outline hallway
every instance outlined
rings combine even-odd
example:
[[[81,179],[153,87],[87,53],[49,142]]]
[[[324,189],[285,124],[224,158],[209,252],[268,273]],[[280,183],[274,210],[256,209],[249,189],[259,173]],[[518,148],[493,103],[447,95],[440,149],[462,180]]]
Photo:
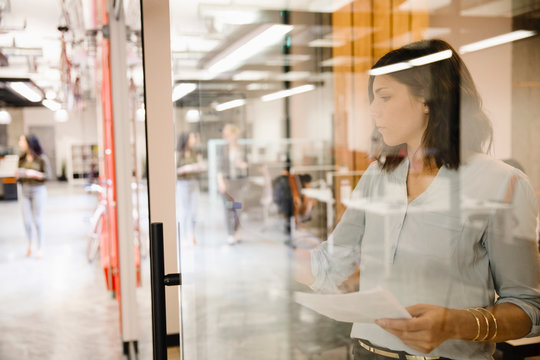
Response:
[[[301,308],[292,299],[293,290],[307,290],[294,282],[290,266],[290,248],[283,245],[284,237],[272,223],[263,226],[257,215],[244,216],[244,225],[241,232],[242,242],[234,246],[226,245],[221,208],[213,209],[207,197],[202,195],[197,245],[186,244],[182,245],[184,339],[186,359],[311,359],[345,359],[350,325],[337,323]],[[85,193],[81,186],[53,182],[48,184],[48,199],[44,216],[45,236],[42,258],[26,257],[26,243],[19,204],[14,201],[0,201],[0,284],[0,299],[3,309],[0,313],[0,355],[1,360],[30,359],[88,359],[123,360],[117,301],[106,290],[105,279],[99,261],[89,264],[85,254],[90,216],[96,204],[95,198]],[[152,359],[152,348],[149,261],[148,257],[142,259],[142,286],[137,289],[139,332],[139,359]],[[178,347],[169,350],[169,359],[179,359]],[[302,247],[313,246],[314,238],[304,237]]]
[[[0,303],[2,307],[0,314],[0,358],[4,360],[27,359],[97,359],[110,360],[123,359],[119,323],[117,302],[106,289],[104,274],[98,260],[91,264],[87,261],[85,253],[90,216],[95,206],[95,198],[85,193],[82,187],[53,182],[48,184],[48,198],[44,216],[45,238],[43,248],[43,258],[26,257],[27,246],[19,204],[15,201],[0,201],[0,282],[2,286],[0,293]],[[142,274],[143,286],[137,289],[140,333],[139,346],[141,359],[150,359],[152,354],[149,273],[148,258],[142,261]]]

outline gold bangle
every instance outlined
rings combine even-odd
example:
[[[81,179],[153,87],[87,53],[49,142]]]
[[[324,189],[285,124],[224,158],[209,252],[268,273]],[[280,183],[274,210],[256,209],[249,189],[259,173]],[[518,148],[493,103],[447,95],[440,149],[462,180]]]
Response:
[[[473,313],[472,309],[467,308],[465,310],[471,313],[475,319],[477,324],[477,335],[470,341],[477,341],[477,340],[480,336],[480,322],[478,318],[474,312]]]
[[[489,314],[493,320],[495,328],[494,334],[492,335],[488,341],[490,341],[490,342],[496,338],[498,331],[498,326],[497,321],[493,313],[487,309],[483,308],[479,308],[479,310],[483,310]]]
[[[484,319],[486,323],[486,335],[481,339],[477,341],[479,341],[483,342],[484,341],[488,338],[490,330],[489,320],[485,314],[481,311],[479,310],[483,308],[474,308],[474,310],[478,311],[484,318]]]

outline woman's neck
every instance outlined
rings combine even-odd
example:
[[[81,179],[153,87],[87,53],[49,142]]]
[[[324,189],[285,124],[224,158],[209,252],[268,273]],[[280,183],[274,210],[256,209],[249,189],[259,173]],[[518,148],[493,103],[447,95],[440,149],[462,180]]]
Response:
[[[438,167],[432,158],[426,158],[425,152],[422,147],[414,147],[407,145],[407,155],[409,162],[409,173],[424,174],[430,174],[438,171]]]

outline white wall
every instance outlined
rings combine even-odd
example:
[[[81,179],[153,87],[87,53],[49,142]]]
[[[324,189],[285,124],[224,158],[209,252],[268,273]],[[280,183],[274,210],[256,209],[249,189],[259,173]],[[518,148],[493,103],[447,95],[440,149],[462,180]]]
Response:
[[[28,132],[29,127],[34,126],[54,126],[55,130],[56,152],[56,165],[57,175],[60,175],[63,161],[67,161],[68,155],[68,147],[72,144],[97,144],[97,125],[96,108],[93,103],[87,103],[84,111],[80,112],[70,112],[68,121],[64,123],[59,123],[54,120],[54,113],[48,109],[43,107],[29,108],[23,108],[24,133]]]

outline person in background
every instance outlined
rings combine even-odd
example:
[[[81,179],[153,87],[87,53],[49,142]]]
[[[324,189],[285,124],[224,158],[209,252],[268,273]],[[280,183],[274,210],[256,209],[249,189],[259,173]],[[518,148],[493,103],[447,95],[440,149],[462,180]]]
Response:
[[[204,170],[204,165],[200,160],[200,156],[196,150],[199,139],[197,134],[193,132],[186,132],[179,135],[177,166],[177,191],[179,199],[179,209],[181,238],[196,244],[195,230],[197,214],[197,205],[200,191],[199,186],[199,178],[200,172]]]
[[[413,43],[387,53],[373,67],[369,77],[368,90],[372,118],[384,144],[354,190],[348,207],[332,235],[332,246],[325,242],[307,255],[305,268],[298,263],[297,279],[309,285],[315,291],[339,292],[339,285],[360,267],[359,291],[381,287],[392,292],[411,315],[410,319],[379,318],[373,323],[353,323],[352,334],[355,359],[452,359],[491,360],[497,342],[540,335],[540,265],[536,239],[538,209],[534,191],[526,175],[521,171],[487,155],[492,139],[491,123],[482,109],[481,100],[470,74],[458,53],[443,40],[426,40]]]
[[[47,196],[47,192],[45,184],[46,180],[51,179],[51,170],[49,161],[43,150],[37,137],[32,135],[21,135],[18,143],[22,153],[19,155],[18,168],[16,176],[20,185],[19,190],[23,214],[24,225],[28,241],[27,256],[31,256],[33,250],[33,227],[35,227],[36,233],[36,254],[38,258],[42,258],[43,232],[42,216]]]
[[[217,181],[218,189],[223,198],[225,210],[225,218],[227,230],[227,242],[231,245],[235,244],[239,241],[238,236],[238,232],[240,225],[240,221],[237,210],[241,207],[241,203],[240,199],[247,175],[248,164],[244,159],[245,154],[238,142],[239,131],[238,127],[232,124],[228,124],[223,127],[222,136],[228,143],[223,147],[219,157],[218,166]]]

